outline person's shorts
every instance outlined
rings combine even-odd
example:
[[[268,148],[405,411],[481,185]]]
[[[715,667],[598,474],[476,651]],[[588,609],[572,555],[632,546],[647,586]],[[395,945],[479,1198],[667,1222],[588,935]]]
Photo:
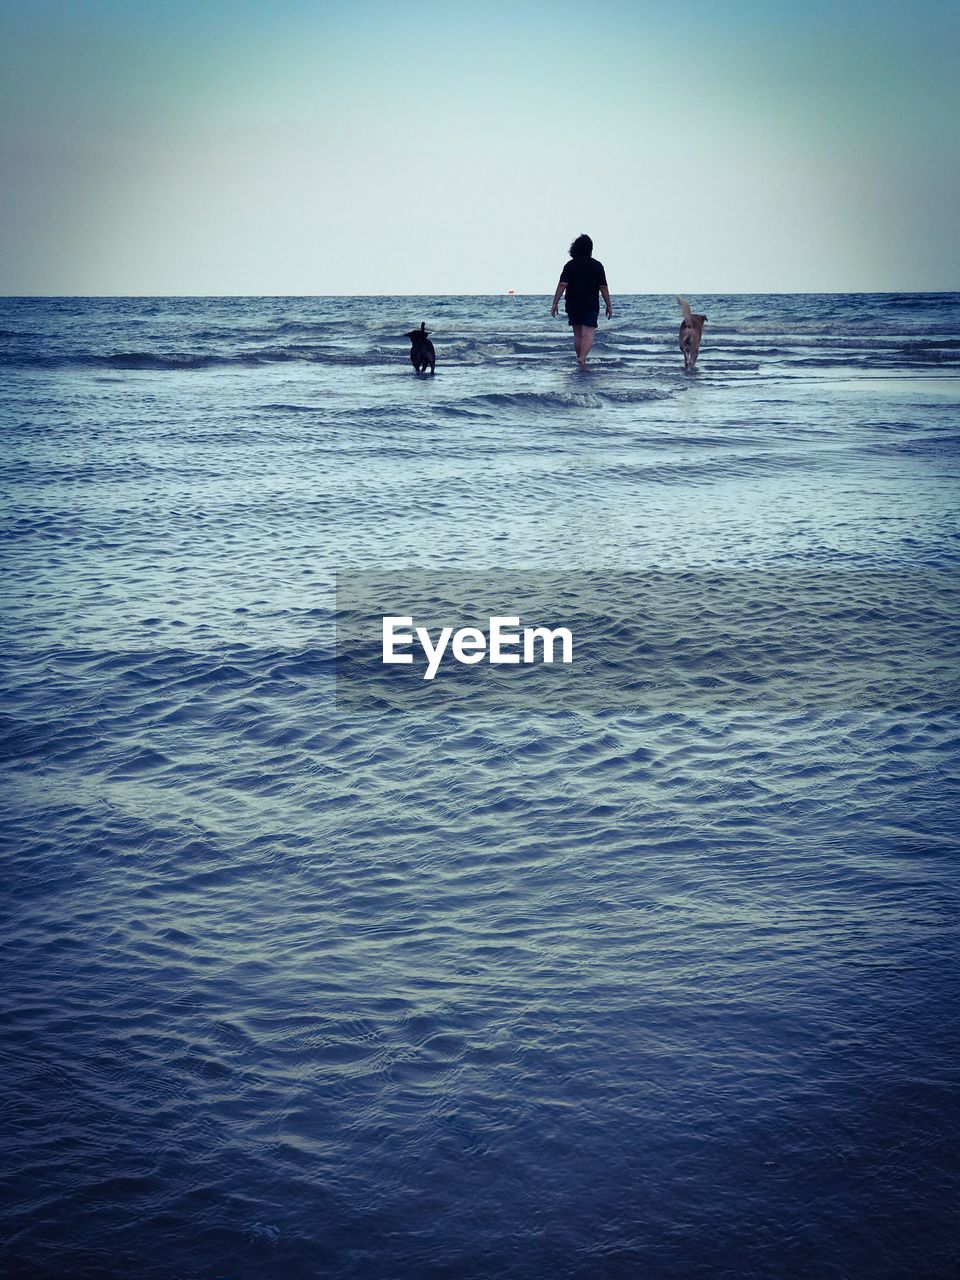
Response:
[[[582,326],[594,328],[598,327],[599,313],[599,306],[591,310],[567,308],[568,324],[571,326]]]

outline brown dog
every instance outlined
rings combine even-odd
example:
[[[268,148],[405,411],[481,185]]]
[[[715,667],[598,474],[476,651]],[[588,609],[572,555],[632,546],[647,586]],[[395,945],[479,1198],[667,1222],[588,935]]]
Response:
[[[704,323],[707,319],[706,315],[693,313],[686,299],[678,294],[677,301],[684,315],[679,332],[679,346],[684,358],[685,371],[689,373],[693,371],[698,356]]]

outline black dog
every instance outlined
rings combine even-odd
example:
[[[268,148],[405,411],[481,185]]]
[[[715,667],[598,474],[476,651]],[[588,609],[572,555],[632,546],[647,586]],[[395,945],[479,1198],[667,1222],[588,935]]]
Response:
[[[410,359],[418,375],[424,373],[428,365],[432,376],[435,372],[436,355],[434,345],[429,339],[423,321],[419,330],[410,331],[405,336],[411,340],[411,345]]]

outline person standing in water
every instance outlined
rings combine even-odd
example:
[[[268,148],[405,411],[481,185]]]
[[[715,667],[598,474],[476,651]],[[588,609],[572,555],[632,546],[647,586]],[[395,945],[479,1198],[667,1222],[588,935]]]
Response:
[[[602,295],[608,319],[612,317],[612,305],[603,265],[593,257],[593,241],[587,234],[580,234],[569,247],[570,259],[563,268],[552,303],[551,316],[557,315],[560,298],[566,293],[565,304],[569,324],[573,330],[574,345],[580,369],[585,367],[588,354],[593,344],[598,323],[600,296]]]

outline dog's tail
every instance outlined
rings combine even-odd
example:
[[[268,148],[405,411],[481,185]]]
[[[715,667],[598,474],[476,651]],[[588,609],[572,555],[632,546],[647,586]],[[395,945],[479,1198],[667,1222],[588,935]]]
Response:
[[[691,309],[686,299],[681,295],[677,295],[676,300],[682,311],[686,320],[692,323],[692,314]]]

